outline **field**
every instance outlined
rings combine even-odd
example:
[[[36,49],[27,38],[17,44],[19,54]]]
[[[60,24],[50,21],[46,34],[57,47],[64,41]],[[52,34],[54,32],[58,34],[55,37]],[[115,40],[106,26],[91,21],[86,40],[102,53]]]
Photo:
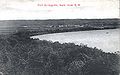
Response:
[[[93,30],[109,29],[112,29],[120,27],[120,20],[118,19],[61,19],[59,20],[6,20],[0,21],[0,34],[12,34],[19,33],[23,32],[21,33],[26,33],[28,35],[36,35],[40,34],[41,36],[41,34],[56,33],[65,32],[78,31]]]

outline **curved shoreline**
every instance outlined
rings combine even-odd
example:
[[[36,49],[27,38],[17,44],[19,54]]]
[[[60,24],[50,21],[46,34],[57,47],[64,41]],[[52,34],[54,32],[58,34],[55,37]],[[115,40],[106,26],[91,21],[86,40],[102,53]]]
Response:
[[[73,32],[69,32],[59,33],[47,34],[41,35],[37,35],[30,37],[30,38],[42,40],[52,41],[54,42],[59,41],[61,43],[76,43],[74,44],[79,45],[81,43],[86,44],[90,47],[96,47],[100,49],[105,50],[105,51],[108,50],[107,52],[111,51],[112,49],[114,53],[115,52],[119,50],[118,46],[119,44],[119,37],[120,39],[119,34],[120,29],[119,31],[119,29],[112,29],[110,30],[101,30],[91,31],[87,31],[81,32],[83,31]]]

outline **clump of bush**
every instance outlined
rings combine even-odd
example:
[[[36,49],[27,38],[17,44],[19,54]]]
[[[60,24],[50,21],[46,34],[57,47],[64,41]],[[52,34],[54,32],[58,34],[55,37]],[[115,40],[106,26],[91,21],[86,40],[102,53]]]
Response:
[[[25,38],[21,38],[15,35],[13,35],[6,37],[0,36],[0,72],[4,74],[5,75],[119,75],[120,71],[120,57],[118,54],[112,53],[106,53],[96,48],[92,48],[88,47],[85,45],[76,45],[73,43],[65,43],[61,44],[58,42],[54,42],[42,40]]]

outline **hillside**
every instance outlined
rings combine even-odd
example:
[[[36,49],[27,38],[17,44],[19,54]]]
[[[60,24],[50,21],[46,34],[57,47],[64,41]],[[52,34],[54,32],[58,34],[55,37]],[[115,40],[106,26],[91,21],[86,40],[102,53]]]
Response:
[[[106,53],[101,50],[97,49],[96,47],[94,48],[87,47],[86,45],[79,45],[81,46],[76,45],[73,43],[67,43],[61,44],[58,42],[52,42],[43,40],[31,39],[19,38],[18,36],[14,35],[10,36],[1,36],[0,39],[0,72],[4,74],[2,75],[119,75],[120,71],[120,64],[119,59],[120,61],[120,56],[115,53]]]

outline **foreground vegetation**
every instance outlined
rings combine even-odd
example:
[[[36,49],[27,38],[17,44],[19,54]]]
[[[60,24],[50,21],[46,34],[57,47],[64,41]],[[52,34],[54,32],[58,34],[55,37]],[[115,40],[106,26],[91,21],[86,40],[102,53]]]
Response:
[[[67,43],[61,44],[58,42],[44,41],[46,40],[31,39],[28,37],[26,37],[26,38],[22,36],[20,38],[20,33],[19,36],[15,34],[16,35],[11,35],[7,36],[3,35],[0,36],[0,72],[4,74],[5,75],[119,75],[120,71],[120,57],[118,54],[114,53],[106,53],[101,50],[94,48],[87,47],[86,45],[79,45],[81,46],[76,45],[73,43]]]
[[[120,55],[117,53],[106,53],[96,48],[91,48],[81,44],[80,46],[76,45],[73,43],[67,43],[61,44],[58,42],[44,41],[46,40],[30,39],[31,34],[32,35],[44,34],[53,33],[65,32],[72,31],[90,30],[103,29],[119,28],[120,22],[118,19],[95,19],[91,20],[85,19],[79,19],[71,20],[67,19],[69,20],[40,20],[32,20],[20,21],[22,20],[14,21],[0,21],[0,71],[0,75],[119,75],[120,73]],[[5,35],[1,35],[2,34],[7,34]]]

